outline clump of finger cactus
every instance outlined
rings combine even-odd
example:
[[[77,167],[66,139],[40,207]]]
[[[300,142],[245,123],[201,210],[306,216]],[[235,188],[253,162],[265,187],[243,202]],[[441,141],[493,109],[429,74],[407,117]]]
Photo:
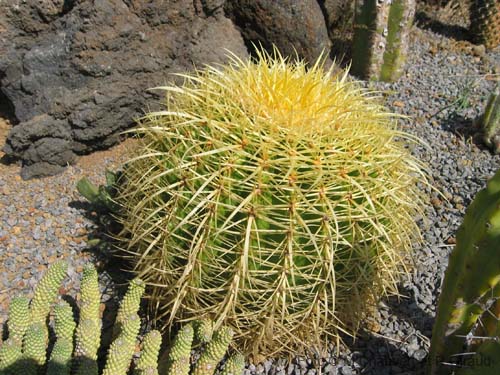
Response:
[[[206,68],[186,77],[182,87],[163,87],[167,96],[165,110],[148,114],[136,132],[141,135],[142,146],[136,156],[124,166],[123,177],[116,199],[120,206],[125,255],[133,259],[136,273],[149,285],[151,299],[169,325],[177,319],[194,320],[204,316],[217,317],[215,327],[224,323],[235,329],[235,336],[245,351],[264,355],[320,343],[325,333],[336,337],[339,330],[354,332],[359,320],[382,295],[395,293],[398,280],[410,265],[408,257],[413,244],[420,238],[414,215],[423,207],[419,185],[427,183],[421,165],[404,146],[417,140],[398,130],[395,116],[379,105],[379,99],[348,79],[347,73],[334,73],[334,68],[325,71],[321,60],[309,68],[302,62],[289,63],[276,52],[274,56],[261,52],[257,60],[242,61],[234,57],[230,65]]]
[[[62,300],[55,304],[58,290],[66,272],[67,266],[65,262],[59,261],[51,266],[38,285],[31,303],[25,297],[16,297],[11,301],[8,325],[9,338],[0,346],[0,375],[35,375],[39,374],[54,375],[68,375],[72,374],[91,375],[127,375],[132,366],[134,375],[159,375],[159,355],[162,339],[159,331],[153,330],[145,335],[137,361],[133,365],[133,358],[136,350],[141,321],[137,314],[144,289],[144,283],[139,279],[133,279],[118,309],[117,323],[113,332],[116,336],[108,349],[103,369],[99,372],[99,361],[97,355],[101,340],[100,295],[95,267],[90,263],[84,267],[81,288],[79,323],[75,322],[73,309],[66,301]],[[196,340],[206,345],[199,360],[191,366],[190,358],[194,331],[190,324],[186,325],[177,336],[168,359],[169,371],[162,371],[161,375],[188,375],[192,373],[198,375],[213,375],[218,364],[227,352],[233,332],[224,327],[215,332],[212,340],[211,321],[200,321],[195,324],[205,329],[198,329]],[[244,361],[240,354],[229,356],[224,369],[224,375],[230,370],[232,375],[241,375],[244,367]],[[50,315],[53,309],[53,327],[55,342],[50,346],[46,322]],[[191,338],[186,340],[184,332],[191,332]]]
[[[500,2],[497,0],[470,0],[470,28],[473,38],[477,43],[484,44],[486,48],[491,49],[497,47],[500,43]]]
[[[500,171],[498,171],[483,190],[479,192],[467,210],[462,224],[457,233],[457,243],[450,256],[449,263],[442,286],[432,338],[429,357],[430,375],[450,372],[460,366],[448,367],[453,362],[472,364],[472,369],[466,367],[458,374],[474,374],[483,364],[491,374],[500,373],[500,299],[500,255],[499,251],[500,237]],[[459,353],[476,354],[474,358],[465,358]],[[476,342],[467,342],[472,338],[477,338]]]
[[[388,81],[395,81],[401,76],[406,59],[409,42],[409,36],[415,12],[416,0],[355,0],[354,34],[352,52],[352,72],[361,78]]]

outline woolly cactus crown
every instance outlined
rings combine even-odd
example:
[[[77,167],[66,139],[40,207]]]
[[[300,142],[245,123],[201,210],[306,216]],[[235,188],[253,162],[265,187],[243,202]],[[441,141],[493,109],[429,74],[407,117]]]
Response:
[[[376,97],[348,79],[347,73],[336,74],[333,69],[325,70],[321,59],[311,67],[302,62],[290,63],[276,52],[272,56],[260,51],[257,61],[243,61],[233,56],[228,66],[209,67],[186,76],[183,86],[161,87],[167,92],[166,110],[147,114],[137,132],[143,136],[137,155],[124,166],[125,181],[116,199],[122,206],[123,237],[127,239],[125,250],[134,260],[137,274],[151,286],[151,299],[170,323],[176,318],[189,320],[205,316],[220,317],[216,324],[229,324],[245,350],[266,354],[295,349],[304,343],[317,344],[325,334],[337,335],[340,329],[352,332],[370,305],[382,295],[396,293],[396,284],[408,264],[408,254],[419,232],[413,218],[422,201],[416,183],[426,181],[420,164],[405,148],[401,140],[414,141],[412,137],[397,130],[395,116],[379,105]]]

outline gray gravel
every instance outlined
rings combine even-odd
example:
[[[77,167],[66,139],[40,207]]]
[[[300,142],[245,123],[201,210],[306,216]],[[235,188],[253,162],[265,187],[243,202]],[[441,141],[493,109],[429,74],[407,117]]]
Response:
[[[427,354],[441,278],[447,263],[447,257],[454,243],[454,234],[462,219],[466,207],[477,192],[500,166],[500,156],[494,156],[481,145],[473,142],[471,121],[479,115],[494,84],[492,73],[500,73],[500,51],[488,52],[464,42],[458,42],[430,32],[414,28],[413,37],[406,75],[396,84],[369,83],[373,87],[386,92],[386,105],[394,111],[410,116],[401,122],[402,129],[419,137],[430,147],[414,147],[413,152],[430,166],[434,185],[444,196],[429,190],[433,202],[420,222],[425,242],[415,250],[416,267],[410,279],[403,282],[400,289],[405,298],[387,300],[380,303],[378,315],[369,324],[370,330],[363,331],[355,341],[346,338],[346,345],[341,347],[339,356],[333,344],[324,358],[302,358],[270,360],[257,365],[249,364],[244,375],[251,375],[381,374],[416,374],[422,372]],[[71,167],[62,175],[35,181],[22,181],[17,177],[18,167],[0,165],[0,262],[2,269],[0,276],[0,322],[5,322],[8,299],[18,292],[30,293],[47,264],[59,257],[67,258],[72,266],[65,287],[71,295],[78,287],[78,272],[87,259],[96,259],[95,254],[86,252],[87,233],[95,229],[95,224],[88,217],[88,211],[74,191],[75,182],[83,175],[88,175],[96,182],[102,182],[105,167],[115,169],[120,163],[121,152],[115,152],[107,156],[99,154],[85,164]],[[109,275],[103,270],[100,277],[108,309],[113,310],[117,293]],[[106,270],[105,259],[101,257],[96,260]]]

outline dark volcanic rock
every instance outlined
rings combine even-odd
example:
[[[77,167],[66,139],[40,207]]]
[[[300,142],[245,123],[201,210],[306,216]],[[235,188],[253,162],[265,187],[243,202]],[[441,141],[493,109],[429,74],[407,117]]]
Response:
[[[131,126],[134,122],[152,102],[153,93],[146,90],[174,80],[170,73],[191,70],[206,63],[224,62],[227,49],[244,58],[247,53],[243,39],[231,21],[223,15],[222,0],[146,0],[53,0],[43,1],[29,0],[22,2],[8,0],[0,4],[0,89],[12,106],[19,124],[15,125],[8,137],[5,148],[6,154],[23,160],[22,177],[29,178],[59,173],[62,167],[75,160],[75,155],[110,146],[118,141],[120,132]]]
[[[266,49],[271,49],[273,44],[285,55],[295,56],[295,50],[299,56],[310,62],[315,61],[324,48],[328,53],[330,47],[330,43],[325,22],[321,8],[318,2],[314,0],[226,0],[225,11],[239,28],[247,43],[261,44]]]

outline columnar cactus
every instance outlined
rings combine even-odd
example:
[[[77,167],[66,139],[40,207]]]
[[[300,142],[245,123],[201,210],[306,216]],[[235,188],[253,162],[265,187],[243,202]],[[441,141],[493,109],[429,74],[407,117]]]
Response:
[[[433,331],[429,359],[430,375],[441,373],[444,367],[443,362],[450,362],[450,356],[463,352],[465,340],[480,317],[488,315],[490,311],[485,312],[485,307],[491,299],[500,298],[500,256],[499,252],[500,236],[500,171],[498,171],[488,183],[486,188],[479,192],[467,210],[462,224],[457,233],[457,244],[450,256],[448,267],[445,274],[439,301],[435,325]],[[496,369],[500,372],[500,362],[493,357],[489,363],[497,365]],[[500,348],[491,347],[489,343],[482,349],[488,351],[498,351]],[[495,329],[491,332],[496,336],[499,332]]]
[[[145,285],[143,281],[137,278],[133,279],[129,285],[127,292],[121,302],[118,310],[113,332],[113,337],[117,337],[122,331],[122,326],[126,323],[130,316],[137,312],[139,309],[141,299],[143,294],[145,290]]]
[[[47,375],[69,375],[71,370],[71,363],[73,352],[73,338],[76,325],[73,316],[73,312],[71,307],[67,302],[62,301],[54,307],[54,317],[55,315],[54,329],[56,337],[56,341],[50,355],[47,371]]]
[[[497,47],[500,43],[500,2],[497,0],[470,0],[470,28],[473,38],[477,43],[484,44],[486,48],[491,49]]]
[[[22,296],[17,297],[13,298],[10,304],[9,317],[7,325],[9,333],[10,338],[21,344],[25,333],[30,324],[29,307],[29,299]]]
[[[33,323],[40,323],[44,324],[49,312],[51,304],[56,298],[61,284],[66,275],[68,264],[63,261],[57,261],[50,266],[47,272],[37,285],[34,295],[32,302],[31,300],[30,309],[31,319]]]
[[[46,320],[48,316],[43,317],[40,313],[34,315],[36,320],[32,321],[28,307],[28,300],[23,297],[17,297],[12,300],[8,324],[11,336],[0,346],[0,375],[40,375],[62,375],[79,374],[84,375],[99,374],[96,354],[100,342],[99,293],[96,269],[91,265],[86,265],[81,286],[80,316],[84,319],[77,327],[71,306],[66,301],[60,301],[54,308],[54,331],[56,339],[51,351],[47,353],[49,345],[47,334]],[[107,353],[102,375],[128,375],[136,347],[141,321],[137,313],[145,284],[139,279],[135,279],[128,290],[120,308],[120,327],[117,338],[112,342]],[[194,332],[192,326],[188,324],[182,328],[176,338],[168,359],[169,372],[162,371],[161,375],[190,375],[190,359]],[[145,335],[140,355],[133,369],[133,375],[158,375],[158,360],[162,337],[158,331],[152,331]],[[228,328],[223,328],[213,340],[208,340],[206,331],[200,330],[205,336],[199,339],[207,339],[205,351],[202,355],[201,366],[204,370],[201,375],[212,374],[217,364],[223,357],[229,344],[230,337]],[[50,311],[56,279],[62,281],[60,271],[67,268],[59,262],[50,268],[40,282],[41,290],[34,291],[38,299],[35,311]],[[240,355],[229,357],[226,367],[234,375],[241,375],[243,371],[244,361]],[[196,325],[200,327],[212,327],[212,321],[204,321]],[[74,339],[77,343],[75,350],[73,343]],[[26,322],[22,316],[30,318]],[[40,302],[45,300],[45,306]]]
[[[100,295],[97,272],[93,264],[89,263],[84,266],[81,284],[80,317],[78,325],[76,329],[75,344],[75,358],[76,374],[79,375],[87,374],[92,375],[97,375],[97,353],[100,346],[100,335],[102,324],[100,313]]]
[[[158,363],[159,353],[161,345],[161,336],[159,332],[155,330],[147,333],[142,344],[141,354],[135,366],[134,375],[159,375],[158,368]]]
[[[226,352],[234,334],[232,330],[226,327],[224,327],[214,333],[214,337],[206,346],[205,350],[200,357],[194,367],[193,375],[213,375],[220,358],[223,357]]]
[[[401,76],[406,58],[409,41],[409,35],[415,12],[416,0],[356,0],[355,8],[354,33],[351,72],[362,78],[386,81],[395,81]]]

